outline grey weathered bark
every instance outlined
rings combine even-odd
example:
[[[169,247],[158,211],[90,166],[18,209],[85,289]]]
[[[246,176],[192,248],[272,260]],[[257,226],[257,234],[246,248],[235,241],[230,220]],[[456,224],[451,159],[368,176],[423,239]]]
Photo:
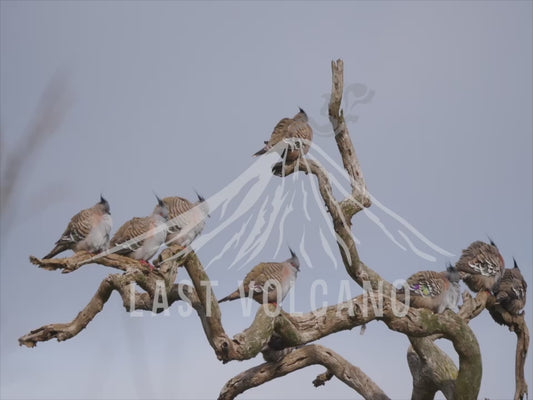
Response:
[[[326,367],[331,376],[335,376],[346,384],[351,387],[367,399],[384,400],[390,399],[365,373],[332,350],[320,345],[308,345],[301,348],[294,350],[277,362],[268,362],[250,369],[236,376],[226,383],[217,399],[222,400],[234,399],[239,394],[250,388],[258,386],[268,381],[288,374],[295,371],[312,365],[319,364]]]
[[[507,326],[509,330],[515,333],[517,337],[517,342],[515,358],[515,391],[514,400],[521,400],[528,397],[528,386],[524,375],[525,367],[525,363],[529,346],[529,342],[530,338],[529,334],[529,330],[525,321],[525,311],[520,315],[515,315],[511,314],[497,304],[491,304],[487,306],[491,315],[499,324],[503,324]]]
[[[157,303],[157,290],[162,280],[167,291],[169,307],[175,301],[182,300],[190,302],[200,318],[206,336],[218,359],[224,362],[249,359],[263,352],[268,362],[237,375],[225,385],[220,395],[220,399],[231,399],[250,388],[312,364],[323,364],[328,370],[314,381],[316,385],[323,384],[334,375],[367,399],[388,398],[381,389],[358,368],[331,350],[318,345],[307,344],[333,333],[354,328],[375,320],[384,322],[390,329],[407,335],[413,345],[408,354],[409,365],[413,376],[413,398],[432,398],[436,391],[442,391],[448,399],[476,399],[480,388],[482,366],[479,345],[467,322],[492,305],[492,296],[482,292],[475,299],[468,295],[458,316],[449,310],[441,314],[435,314],[428,310],[411,308],[403,317],[394,312],[396,305],[391,297],[392,285],[360,260],[351,229],[352,219],[355,214],[371,204],[362,172],[341,109],[343,86],[343,64],[340,60],[332,63],[332,90],[329,111],[337,145],[350,180],[351,196],[339,202],[334,197],[328,173],[318,162],[304,158],[298,162],[273,168],[274,173],[284,177],[299,171],[313,174],[317,180],[321,196],[332,219],[340,253],[348,275],[362,287],[364,281],[370,282],[373,291],[342,303],[301,315],[291,315],[282,310],[274,316],[275,305],[267,304],[260,307],[250,327],[231,338],[226,333],[222,324],[220,309],[204,267],[194,252],[183,253],[183,248],[177,247],[164,250],[158,260],[159,269],[153,271],[134,260],[114,254],[109,254],[102,257],[79,253],[70,258],[46,260],[31,257],[31,262],[45,269],[71,272],[89,263],[95,263],[123,270],[124,274],[112,274],[102,282],[97,292],[82,312],[71,323],[46,325],[19,338],[20,344],[32,347],[38,342],[52,339],[65,340],[74,336],[86,327],[107,301],[114,289],[121,295],[126,310],[140,309],[149,310]],[[517,394],[522,397],[528,390],[523,376],[524,362],[529,343],[529,335],[523,317],[503,315],[504,322],[518,335],[517,356]],[[451,341],[459,357],[459,369],[433,341],[440,337]],[[193,283],[192,287],[174,283],[180,266],[185,267]],[[383,302],[383,314],[375,314],[373,305],[380,297]],[[132,291],[132,285],[138,285],[145,292]]]

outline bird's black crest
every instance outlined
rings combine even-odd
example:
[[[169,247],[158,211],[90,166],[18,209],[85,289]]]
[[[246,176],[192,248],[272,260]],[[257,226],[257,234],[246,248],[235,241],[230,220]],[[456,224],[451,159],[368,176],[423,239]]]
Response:
[[[291,254],[291,256],[297,258],[296,254],[295,254],[291,248],[289,246],[289,250]]]
[[[300,107],[299,108],[299,112],[302,113],[307,116],[306,112]]]
[[[455,267],[449,262],[448,263],[447,268],[446,268],[448,272],[452,273],[457,271]]]
[[[201,195],[195,190],[195,192],[199,201],[201,202],[205,201],[205,198]]]
[[[514,268],[519,268],[516,261],[514,257],[513,258]]]
[[[102,204],[104,207],[105,211],[109,214],[111,214],[110,211],[110,207],[108,202],[101,194],[99,204]]]
[[[488,237],[490,244],[495,247],[498,248],[498,247],[493,240],[489,237]]]

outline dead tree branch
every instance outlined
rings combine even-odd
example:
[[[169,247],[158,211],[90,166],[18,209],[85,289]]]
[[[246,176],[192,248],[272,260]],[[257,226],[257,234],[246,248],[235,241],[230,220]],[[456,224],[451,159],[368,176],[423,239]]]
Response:
[[[346,199],[341,202],[342,208],[345,213],[348,220],[355,214],[363,209],[371,206],[371,200],[368,193],[364,177],[347,127],[344,118],[344,114],[341,108],[342,99],[344,88],[344,65],[341,59],[332,62],[332,91],[329,104],[329,118],[332,125],[337,145],[343,161],[343,165],[349,176],[352,189],[352,197]]]
[[[85,265],[97,262],[98,264],[118,269],[126,272],[128,268],[148,271],[150,269],[136,260],[115,254],[95,258],[95,255],[86,251],[79,251],[70,257],[62,258],[41,259],[34,256],[30,256],[30,262],[46,270],[62,270],[62,273],[69,273],[74,271]]]
[[[152,310],[154,303],[155,295],[159,295],[157,288],[162,286],[157,282],[162,282],[167,294],[169,307],[173,302],[180,300],[189,300],[193,307],[199,304],[198,297],[194,289],[186,285],[174,284],[180,259],[173,260],[160,270],[151,271],[136,260],[115,254],[111,254],[103,257],[96,257],[96,261],[102,265],[127,271],[123,274],[112,274],[103,280],[94,296],[87,305],[77,316],[74,320],[68,323],[49,324],[32,331],[19,339],[19,344],[29,347],[34,347],[37,343],[55,338],[59,341],[70,339],[83,330],[102,309],[114,290],[119,293],[123,301],[124,306],[127,311],[142,310]],[[42,260],[35,257],[30,257],[31,262],[40,267],[49,270],[63,269],[63,273],[75,271],[82,266],[95,261],[95,256],[87,252],[79,252],[68,258]],[[133,283],[145,290],[145,294],[135,291]],[[172,256],[172,252],[163,252],[167,259]],[[162,312],[161,308],[155,312]]]
[[[519,315],[514,315],[510,313],[497,304],[493,304],[488,307],[488,309],[493,319],[499,324],[507,326],[509,330],[515,333],[517,337],[517,342],[515,358],[515,391],[514,400],[521,400],[528,397],[528,386],[525,377],[525,364],[530,340],[529,331],[525,319],[525,312]]]
[[[412,399],[420,399],[433,398],[437,391],[441,391],[447,399],[452,399],[455,386],[455,380],[458,374],[458,370],[454,363],[447,354],[440,349],[433,341],[444,336],[440,335],[432,335],[424,338],[416,337],[410,337],[411,346],[408,350],[407,357],[408,363],[413,379],[413,388]],[[487,303],[492,297],[488,292],[481,292],[473,299],[469,292],[464,292],[463,297],[463,304],[458,315],[467,322],[474,318],[484,310]]]
[[[295,350],[288,354],[279,361],[275,362],[268,362],[252,368],[236,376],[227,382],[222,389],[218,399],[221,400],[231,400],[241,393],[251,388],[256,387],[264,383],[311,365],[319,364],[326,367],[331,376],[335,376],[360,394],[366,399],[384,400],[389,398],[366,374],[357,367],[351,364],[336,352],[320,345],[308,345]]]
[[[124,274],[112,274],[105,279],[87,306],[70,323],[46,325],[19,338],[20,344],[32,347],[38,342],[55,338],[60,341],[73,337],[86,327],[101,310],[113,291],[118,291],[126,310],[153,310],[153,306],[160,306],[161,282],[167,294],[169,306],[178,300],[188,301],[198,314],[208,341],[218,359],[224,362],[249,359],[268,349],[273,355],[268,362],[239,374],[227,383],[220,394],[220,399],[231,399],[248,389],[313,364],[323,364],[328,370],[314,381],[316,385],[323,384],[334,375],[366,398],[373,399],[388,398],[378,386],[358,368],[334,352],[321,346],[308,344],[333,333],[354,328],[375,320],[383,321],[390,330],[400,332],[409,337],[412,347],[407,356],[413,377],[413,399],[431,398],[440,389],[448,399],[476,399],[479,392],[482,368],[480,348],[468,322],[486,308],[493,310],[492,296],[481,292],[475,299],[468,295],[458,316],[449,310],[439,315],[424,309],[404,309],[396,303],[392,285],[360,260],[351,228],[353,215],[371,205],[370,196],[340,107],[343,93],[343,61],[332,62],[333,77],[329,114],[344,167],[350,179],[351,195],[340,202],[335,199],[328,173],[318,162],[304,157],[290,164],[274,166],[273,173],[284,177],[299,171],[316,175],[320,194],[331,217],[340,253],[348,275],[362,287],[369,281],[373,290],[342,303],[299,315],[292,315],[278,309],[275,304],[265,304],[260,307],[250,327],[231,338],[225,332],[221,319],[221,312],[209,278],[200,260],[194,252],[175,246],[164,250],[158,259],[159,269],[152,271],[137,261],[114,254],[96,256],[82,251],[69,258],[45,260],[31,257],[31,262],[47,270],[61,269],[63,273],[72,272],[87,264],[96,263],[121,270]],[[529,342],[529,333],[523,317],[499,313],[499,318],[517,334],[517,400],[527,393],[527,385],[522,375]],[[441,337],[451,341],[459,357],[459,369],[433,341]],[[193,282],[193,287],[175,283],[179,266],[184,266]],[[135,291],[135,285],[143,289],[144,293]]]

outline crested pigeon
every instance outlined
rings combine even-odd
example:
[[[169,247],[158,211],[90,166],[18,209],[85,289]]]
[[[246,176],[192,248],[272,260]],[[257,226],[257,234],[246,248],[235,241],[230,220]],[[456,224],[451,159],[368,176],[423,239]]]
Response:
[[[288,293],[297,275],[300,266],[298,258],[294,252],[289,248],[292,257],[281,263],[272,262],[262,263],[257,265],[247,274],[241,287],[219,301],[219,303],[239,299],[242,291],[247,298],[251,294],[254,300],[262,305],[266,296],[266,303],[277,303],[279,294],[279,301],[282,301]],[[277,293],[279,288],[282,293]]]
[[[467,249],[463,250],[462,254],[456,265],[461,277],[465,283],[472,291],[477,292],[484,290],[491,291],[496,283],[500,280],[504,269],[504,259],[493,241],[489,244],[479,241],[474,241]]]
[[[493,288],[497,303],[501,305],[506,310],[512,314],[518,315],[525,306],[526,300],[527,283],[521,273],[515,259],[513,259],[514,263],[514,267],[510,269],[505,269],[502,278]]]
[[[417,308],[425,308],[437,313],[441,313],[448,308],[455,312],[458,312],[458,304],[460,297],[459,275],[455,267],[449,266],[446,271],[441,272],[431,271],[421,271],[414,274],[407,279],[407,283],[410,293],[410,306]],[[404,296],[403,288],[398,291],[399,295],[398,298],[403,301]]]
[[[271,149],[280,142],[286,139],[302,139],[301,150],[300,150],[298,142],[294,145],[287,149],[282,153],[282,157],[285,156],[287,162],[294,162],[300,155],[300,151],[307,155],[313,136],[313,132],[311,127],[308,123],[308,117],[304,110],[300,108],[298,113],[292,118],[284,118],[278,122],[273,131],[269,140],[265,142],[265,146],[253,155],[256,156],[262,155]],[[286,150],[288,154],[284,154]]]
[[[176,243],[186,248],[195,238],[201,234],[205,226],[207,217],[209,216],[209,208],[207,203],[203,197],[198,194],[198,202],[193,203],[184,198],[176,196],[163,198],[162,200],[168,208],[169,212],[168,231],[166,239],[167,246]]]
[[[100,201],[92,207],[81,211],[73,216],[66,229],[60,238],[56,243],[54,249],[42,258],[47,259],[52,258],[58,254],[70,248],[75,252],[84,250],[95,253],[105,250],[108,245],[110,232],[112,228],[112,221],[109,204],[101,195]]]
[[[165,241],[167,233],[166,221],[168,220],[169,213],[167,205],[161,199],[157,198],[158,204],[151,215],[146,217],[136,217],[126,222],[120,227],[111,240],[111,245],[113,252],[135,259],[148,266],[153,267],[148,261],[154,256]],[[120,248],[113,250],[116,247]]]

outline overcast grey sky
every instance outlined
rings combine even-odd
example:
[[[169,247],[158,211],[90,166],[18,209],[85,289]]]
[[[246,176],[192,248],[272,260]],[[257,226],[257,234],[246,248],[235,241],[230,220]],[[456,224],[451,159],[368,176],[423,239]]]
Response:
[[[329,122],[322,109],[331,84],[330,60],[340,58],[345,61],[345,84],[352,89],[345,104],[349,127],[371,193],[379,202],[353,220],[362,259],[391,282],[422,269],[442,270],[447,261],[456,262],[463,248],[490,235],[496,241],[508,265],[516,258],[531,288],[532,284],[532,45],[532,3],[527,1],[423,2],[99,2],[0,1],[0,98],[2,178],[10,156],[24,140],[46,88],[54,78],[64,90],[65,116],[57,130],[27,158],[1,222],[1,326],[0,397],[7,399],[135,399],[156,398],[213,399],[231,376],[262,362],[261,358],[222,365],[207,343],[197,316],[181,317],[177,303],[166,316],[130,318],[115,294],[83,333],[66,342],[40,343],[35,349],[20,348],[16,338],[44,324],[70,321],[89,300],[110,270],[92,265],[68,275],[40,270],[30,264],[27,256],[48,253],[74,213],[93,205],[102,193],[110,202],[115,231],[126,219],[149,214],[155,205],[154,193],[194,198],[194,188],[209,198],[228,200],[226,214],[215,208],[204,232],[209,236],[198,252],[211,278],[218,281],[217,296],[227,295],[257,262],[287,258],[286,243],[298,249],[303,264],[294,295],[296,311],[310,311],[309,292],[313,280],[325,279],[329,305],[337,302],[341,280],[347,279],[320,202],[314,201],[313,179],[302,175],[281,181],[265,174],[273,160],[252,158],[279,120],[303,107],[314,121],[315,139],[311,153],[332,170],[340,161],[333,138],[323,128]],[[406,361],[407,339],[376,321],[361,337],[358,330],[332,335],[320,341],[363,369],[394,399],[410,398],[411,380]],[[505,399],[514,393],[514,334],[494,323],[486,312],[471,323],[483,352],[484,372],[480,398]],[[354,393],[336,379],[317,389],[310,383],[323,368],[311,367],[247,392],[242,398],[353,399]],[[238,258],[258,220],[272,222],[276,193],[287,196],[283,207],[294,208],[282,224],[284,236],[279,253],[277,224],[256,253]],[[253,319],[242,315],[241,306],[236,302],[222,305],[224,326],[230,335],[245,329]],[[242,229],[245,237],[223,254],[225,245]],[[233,221],[227,217],[244,205],[251,208]],[[527,307],[529,327],[533,327],[531,290]],[[388,208],[409,223],[420,235],[393,217]],[[264,182],[259,199],[251,200],[258,182]],[[409,242],[428,257],[422,257],[410,248]],[[366,105],[356,102],[373,92]],[[362,293],[351,283],[352,296]],[[531,356],[525,376],[531,377]],[[449,343],[442,344],[456,358]],[[341,174],[334,175],[348,188]],[[182,270],[177,279],[188,279]]]

